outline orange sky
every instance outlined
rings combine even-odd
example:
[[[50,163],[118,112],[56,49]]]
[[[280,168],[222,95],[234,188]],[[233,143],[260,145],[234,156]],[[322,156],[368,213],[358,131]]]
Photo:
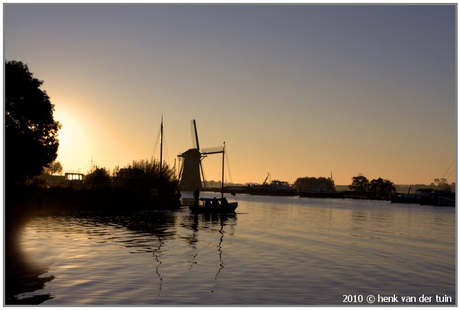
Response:
[[[332,5],[327,6],[157,5],[4,5],[4,59],[24,61],[43,85],[55,106],[55,118],[61,123],[59,159],[65,171],[89,171],[91,162],[109,169],[150,157],[156,142],[162,113],[165,121],[166,159],[172,166],[177,155],[192,147],[190,121],[196,118],[201,147],[219,146],[226,140],[231,172],[226,180],[236,182],[262,182],[269,171],[272,178],[293,182],[300,176],[329,177],[332,173],[336,184],[350,185],[352,177],[361,173],[369,179],[381,177],[397,184],[429,183],[444,175],[450,183],[456,180],[455,165],[446,171],[456,159],[457,123],[455,6],[410,5],[362,6]],[[208,179],[220,180],[220,156],[204,159],[205,173]]]

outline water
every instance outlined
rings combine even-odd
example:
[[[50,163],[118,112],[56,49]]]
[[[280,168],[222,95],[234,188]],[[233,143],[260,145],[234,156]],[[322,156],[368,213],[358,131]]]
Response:
[[[400,306],[402,296],[413,296],[419,305],[422,296],[430,296],[432,305],[437,295],[455,305],[456,229],[455,208],[437,208],[429,206],[394,204],[383,201],[366,201],[342,199],[318,199],[291,197],[270,197],[239,195],[237,214],[230,216],[191,215],[188,210],[156,212],[148,211],[129,213],[85,213],[37,216],[24,227],[19,243],[23,259],[43,271],[37,278],[46,280],[41,289],[16,295],[19,299],[42,296],[44,306],[65,305],[355,305],[359,304],[368,305],[367,298],[372,294],[376,299],[375,304],[387,304],[386,296],[393,296]]]

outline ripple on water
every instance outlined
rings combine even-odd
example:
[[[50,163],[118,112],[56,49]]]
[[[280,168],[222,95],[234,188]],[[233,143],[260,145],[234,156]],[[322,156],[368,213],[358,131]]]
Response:
[[[422,294],[446,294],[455,297],[455,210],[438,212],[435,208],[409,208],[376,202],[348,201],[277,198],[274,200],[244,196],[240,199],[239,214],[232,217],[191,215],[187,209],[177,212],[141,212],[117,214],[80,214],[36,217],[25,229],[21,245],[23,252],[30,260],[48,264],[42,276],[56,277],[40,290],[20,295],[26,297],[35,294],[51,294],[55,297],[44,305],[340,305],[344,294],[404,294],[418,296]]]

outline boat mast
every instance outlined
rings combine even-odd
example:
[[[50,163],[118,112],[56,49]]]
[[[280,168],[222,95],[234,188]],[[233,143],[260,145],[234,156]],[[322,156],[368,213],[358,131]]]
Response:
[[[161,119],[160,134],[160,162],[159,164],[160,176],[162,172],[162,159],[163,143],[163,114]]]
[[[223,150],[222,154],[223,152],[222,163],[222,180],[221,195],[221,199],[225,198],[224,197],[224,172],[225,168],[224,170],[225,154],[225,140],[224,143]]]

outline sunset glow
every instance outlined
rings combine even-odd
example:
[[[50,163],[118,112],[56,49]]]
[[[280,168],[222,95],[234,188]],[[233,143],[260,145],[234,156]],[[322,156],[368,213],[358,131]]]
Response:
[[[457,97],[456,92],[456,9],[454,5],[272,5],[61,5],[9,4],[4,6],[4,41],[5,59],[26,62],[31,72],[39,79],[56,107],[55,118],[62,123],[58,158],[65,171],[88,171],[92,164],[109,169],[151,156],[163,114],[168,151],[167,160],[172,167],[177,155],[192,147],[190,136],[190,120],[196,119],[202,147],[220,146],[226,140],[232,179],[234,183],[262,182],[269,171],[273,178],[293,182],[299,177],[328,177],[333,174],[336,184],[349,185],[352,177],[361,173],[370,179],[381,177],[397,184],[429,183],[441,176],[456,158]],[[203,163],[208,180],[220,180],[219,160],[206,159]],[[449,182],[454,182],[456,173],[450,173]]]
[[[85,129],[83,116],[79,115],[74,111],[65,113],[57,109],[54,114],[56,119],[63,125],[59,133],[59,139],[60,143],[57,161],[61,162],[65,172],[78,171],[83,173],[89,170],[87,161],[85,160],[91,157],[90,146],[90,135]]]

